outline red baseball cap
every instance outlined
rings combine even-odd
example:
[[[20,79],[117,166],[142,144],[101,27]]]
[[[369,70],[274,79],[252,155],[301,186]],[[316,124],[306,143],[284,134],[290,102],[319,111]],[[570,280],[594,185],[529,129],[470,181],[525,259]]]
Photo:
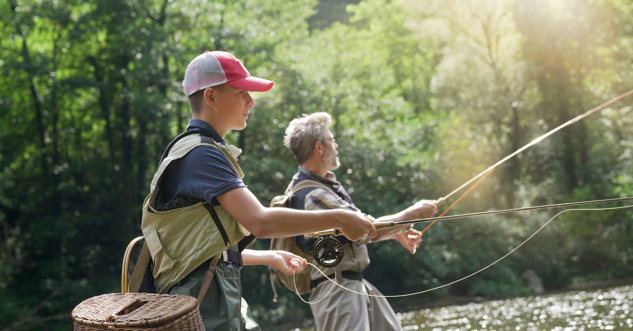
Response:
[[[187,67],[182,85],[187,96],[203,89],[227,83],[234,87],[248,91],[263,92],[270,90],[275,82],[265,79],[251,76],[240,60],[228,52],[218,51],[207,51],[192,60]]]

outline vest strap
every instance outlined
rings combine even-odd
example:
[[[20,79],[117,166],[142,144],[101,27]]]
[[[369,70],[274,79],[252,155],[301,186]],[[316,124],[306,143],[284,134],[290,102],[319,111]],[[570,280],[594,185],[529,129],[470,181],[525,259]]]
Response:
[[[202,131],[198,129],[197,129],[192,130],[183,132],[173,139],[162,154],[159,164],[168,156],[169,152],[174,145],[181,139],[189,135],[197,133],[202,135]]]
[[[218,216],[217,213],[213,207],[209,204],[205,204],[205,207],[209,212],[221,235],[223,239],[225,245],[231,246],[230,245],[230,240],[227,233]]]

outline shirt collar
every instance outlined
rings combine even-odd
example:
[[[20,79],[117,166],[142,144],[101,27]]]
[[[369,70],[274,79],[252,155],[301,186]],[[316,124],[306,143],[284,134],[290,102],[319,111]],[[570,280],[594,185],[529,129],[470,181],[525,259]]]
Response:
[[[188,124],[187,131],[193,130],[194,129],[198,129],[202,131],[204,135],[208,136],[212,138],[217,142],[222,144],[226,144],[224,140],[210,124],[202,120],[198,119],[191,119]]]
[[[304,168],[300,166],[299,167],[299,172],[302,172],[319,180],[329,184],[333,186],[340,186],[341,184],[336,179],[336,177],[334,173],[330,171],[327,171],[326,176],[324,177],[316,173]]]

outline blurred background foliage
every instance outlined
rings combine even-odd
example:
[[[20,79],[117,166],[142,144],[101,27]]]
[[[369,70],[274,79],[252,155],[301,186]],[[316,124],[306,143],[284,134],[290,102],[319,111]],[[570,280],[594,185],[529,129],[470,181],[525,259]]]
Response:
[[[140,208],[159,158],[168,141],[184,129],[191,114],[180,84],[189,59],[208,49],[234,52],[255,75],[275,80],[273,91],[254,95],[256,107],[245,131],[228,133],[227,140],[244,148],[242,163],[248,186],[266,206],[272,197],[282,193],[297,166],[281,142],[287,122],[301,114],[322,111],[332,113],[342,166],[336,173],[361,209],[377,217],[395,212],[422,198],[438,199],[541,134],[633,87],[633,4],[626,0],[426,0],[320,0],[194,0],[26,1],[10,0],[0,3],[0,225],[0,330],[69,330],[71,309],[86,297],[119,291],[121,261],[126,244],[140,233]],[[633,195],[633,101],[629,98],[567,128],[502,165],[451,211],[457,213]],[[626,211],[576,212],[563,215],[514,254],[479,275],[441,290],[390,301],[398,311],[450,297],[496,297],[528,294],[530,290],[520,278],[529,269],[541,276],[546,289],[555,290],[581,282],[627,278],[633,270],[633,214]],[[409,255],[394,242],[371,245],[372,266],[364,274],[386,295],[422,291],[464,277],[503,256],[547,221],[555,211],[537,211],[501,216],[440,222],[428,231],[417,254]],[[279,303],[273,303],[268,273],[265,267],[250,267],[243,270],[244,294],[262,326],[309,319],[309,307],[284,288]],[[261,239],[255,247],[265,249],[269,241]]]

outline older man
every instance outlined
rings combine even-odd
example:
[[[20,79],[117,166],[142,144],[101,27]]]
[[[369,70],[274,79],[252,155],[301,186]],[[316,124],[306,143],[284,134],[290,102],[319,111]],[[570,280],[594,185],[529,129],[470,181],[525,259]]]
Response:
[[[401,326],[390,304],[373,285],[362,277],[362,272],[370,263],[366,243],[390,239],[396,240],[413,254],[421,241],[421,232],[406,226],[397,226],[389,229],[379,230],[378,235],[370,240],[350,241],[343,237],[337,238],[343,243],[344,253],[342,261],[333,268],[324,268],[319,266],[320,271],[315,269],[310,270],[312,287],[310,294],[311,307],[317,330],[381,330],[402,330]],[[350,197],[331,171],[339,168],[338,146],[329,128],[332,121],[330,114],[320,112],[294,119],[286,129],[284,143],[292,152],[299,165],[298,171],[293,178],[290,185],[294,186],[305,180],[317,181],[329,188],[311,187],[299,190],[289,199],[290,208],[305,210],[342,209],[359,211]],[[431,217],[438,210],[433,200],[421,200],[408,208],[395,214],[380,217],[375,221],[401,221]],[[294,237],[295,243],[306,251],[311,250],[315,239],[306,239],[302,236]],[[337,286],[332,287],[321,272],[329,276],[337,275],[337,282],[347,288],[366,295],[350,293]]]

